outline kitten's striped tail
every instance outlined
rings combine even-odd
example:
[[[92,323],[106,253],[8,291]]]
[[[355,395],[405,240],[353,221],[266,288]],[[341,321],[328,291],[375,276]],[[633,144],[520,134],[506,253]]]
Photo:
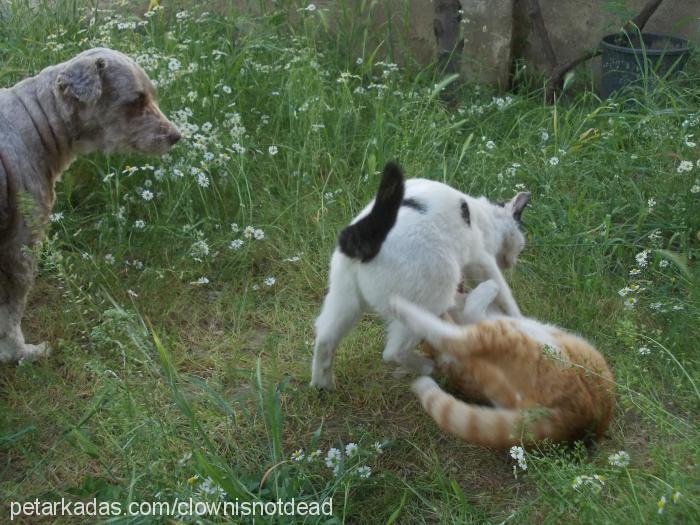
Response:
[[[338,239],[338,244],[342,253],[349,257],[359,259],[363,262],[367,262],[371,260],[378,254],[385,239],[395,223],[404,195],[404,178],[399,165],[391,162],[385,165],[381,181],[374,204],[369,214],[353,224],[349,225],[340,232]]]
[[[423,376],[413,382],[412,389],[419,399],[424,409],[436,422],[442,430],[473,444],[494,448],[505,448],[525,442],[553,437],[554,429],[550,418],[543,414],[533,415],[532,420],[525,421],[521,410],[488,407],[466,403],[455,398],[442,390],[432,378]]]

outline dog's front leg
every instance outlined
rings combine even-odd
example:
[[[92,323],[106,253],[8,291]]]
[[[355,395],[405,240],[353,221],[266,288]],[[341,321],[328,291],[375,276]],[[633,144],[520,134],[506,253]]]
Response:
[[[34,263],[32,256],[22,252],[21,247],[15,244],[1,246],[0,255],[0,362],[15,361],[24,362],[33,360],[49,351],[45,344],[34,345],[25,343],[21,327],[21,321],[26,303],[27,295],[33,281]]]

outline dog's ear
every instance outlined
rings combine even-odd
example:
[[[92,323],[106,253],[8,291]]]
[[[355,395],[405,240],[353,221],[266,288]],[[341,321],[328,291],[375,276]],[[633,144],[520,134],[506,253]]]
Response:
[[[510,211],[516,221],[520,222],[522,212],[531,199],[531,192],[520,192],[512,199],[508,202],[504,204],[505,208]]]
[[[98,101],[102,94],[102,76],[103,72],[106,67],[106,62],[104,58],[85,57],[70,62],[56,77],[55,86],[57,94],[65,99],[72,100],[84,105],[93,105]]]

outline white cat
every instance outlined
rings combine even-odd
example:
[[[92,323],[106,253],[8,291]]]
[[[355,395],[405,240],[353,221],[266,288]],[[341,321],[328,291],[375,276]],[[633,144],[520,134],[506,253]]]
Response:
[[[514,266],[525,241],[519,228],[520,216],[530,197],[530,193],[520,193],[503,205],[493,204],[484,197],[473,198],[443,183],[424,179],[410,179],[404,183],[403,175],[398,165],[389,162],[385,167],[377,196],[339,235],[338,245],[331,258],[329,290],[315,324],[316,332],[311,385],[321,388],[333,388],[332,364],[337,345],[366,309],[371,308],[388,322],[386,346],[383,353],[384,360],[397,362],[423,374],[431,373],[433,361],[413,351],[420,338],[390,315],[389,298],[397,294],[437,315],[443,315],[454,303],[455,293],[463,277],[475,280],[493,279],[500,288],[496,304],[510,316],[519,317],[520,311],[500,270]]]

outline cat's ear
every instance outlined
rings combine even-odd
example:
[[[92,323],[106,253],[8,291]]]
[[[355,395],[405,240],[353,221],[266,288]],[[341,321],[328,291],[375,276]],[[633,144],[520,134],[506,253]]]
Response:
[[[508,210],[512,215],[516,221],[520,222],[522,212],[529,202],[531,198],[531,192],[520,192],[512,199],[509,202],[505,203],[504,208]]]

